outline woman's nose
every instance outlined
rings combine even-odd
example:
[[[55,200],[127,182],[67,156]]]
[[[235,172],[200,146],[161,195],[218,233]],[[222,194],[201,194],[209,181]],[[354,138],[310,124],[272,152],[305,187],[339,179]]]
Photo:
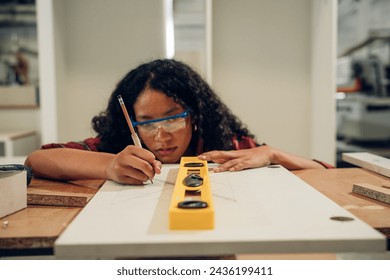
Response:
[[[159,126],[157,129],[156,135],[155,136],[155,140],[160,141],[166,141],[170,139],[171,139],[171,133],[167,132],[162,126]]]

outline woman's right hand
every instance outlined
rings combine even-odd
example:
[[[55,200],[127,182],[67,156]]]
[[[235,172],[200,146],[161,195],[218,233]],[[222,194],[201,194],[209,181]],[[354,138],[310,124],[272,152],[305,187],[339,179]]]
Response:
[[[115,181],[119,183],[128,184],[142,184],[147,181],[153,179],[156,173],[160,175],[161,171],[162,163],[156,159],[154,154],[148,150],[133,145],[129,145],[115,156],[109,163],[106,168],[106,178]]]

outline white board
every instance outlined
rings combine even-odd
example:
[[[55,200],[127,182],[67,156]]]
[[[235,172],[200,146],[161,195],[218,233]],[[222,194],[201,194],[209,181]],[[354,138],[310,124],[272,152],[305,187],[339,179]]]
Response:
[[[358,166],[372,171],[385,176],[390,177],[390,159],[370,153],[366,152],[355,152],[351,153],[343,153],[341,158],[345,161]]]
[[[55,254],[57,258],[117,258],[218,255],[245,253],[287,253],[310,252],[373,252],[386,250],[386,242],[384,236],[323,195],[282,167],[271,168],[267,167],[238,172],[210,173],[210,177],[215,213],[215,230],[169,230],[168,221],[168,211],[179,165],[164,165],[162,173],[154,178],[154,184],[143,186],[135,186],[121,185],[111,181],[107,182],[57,240],[55,244]],[[335,221],[330,218],[337,216],[352,218],[352,221]]]

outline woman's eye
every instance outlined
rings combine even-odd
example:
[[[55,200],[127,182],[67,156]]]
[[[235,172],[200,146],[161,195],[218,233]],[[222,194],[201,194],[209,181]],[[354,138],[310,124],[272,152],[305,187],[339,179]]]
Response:
[[[172,123],[172,122],[176,122],[180,119],[178,118],[172,118],[174,119],[169,119],[165,121]]]
[[[140,126],[146,128],[151,127],[154,125],[151,123],[147,123],[145,124],[140,124]]]

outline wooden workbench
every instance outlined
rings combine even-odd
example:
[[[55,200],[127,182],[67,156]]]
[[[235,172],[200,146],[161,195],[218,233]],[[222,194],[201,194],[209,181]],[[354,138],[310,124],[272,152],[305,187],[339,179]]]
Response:
[[[54,242],[62,232],[93,196],[104,182],[103,180],[86,180],[70,182],[64,182],[33,178],[31,183],[28,188],[27,195],[28,207],[13,214],[7,216],[0,219],[0,256],[19,255],[29,255],[52,254],[53,250]]]
[[[295,174],[314,188],[333,200],[338,204],[352,213],[368,224],[384,233],[389,237],[390,223],[390,205],[351,192],[354,183],[368,183],[381,186],[385,182],[389,182],[389,178],[367,170],[359,168],[343,168],[345,169],[309,170],[301,170],[292,172]]]
[[[4,221],[8,221],[8,226],[4,228],[0,227],[0,252],[0,256],[38,254],[51,254],[54,242],[57,238],[82,209],[82,207],[42,206],[29,205],[27,208],[6,217],[0,218],[0,226],[2,225]],[[389,205],[361,196],[352,193],[352,185],[355,183],[363,183],[380,184],[389,178],[359,168],[347,168],[343,169],[313,170],[302,170],[292,172],[322,193],[343,207],[368,224],[389,236],[390,226],[390,209]],[[96,181],[92,180],[88,184],[95,187],[102,184],[101,180]],[[87,192],[91,193],[91,188],[79,186],[79,192]],[[66,188],[70,189],[75,187],[75,184],[69,184],[64,186],[64,191],[67,192]],[[324,258],[324,255],[314,255],[315,258]],[[325,255],[325,258],[332,258],[332,256]],[[253,258],[253,255],[248,257]]]

